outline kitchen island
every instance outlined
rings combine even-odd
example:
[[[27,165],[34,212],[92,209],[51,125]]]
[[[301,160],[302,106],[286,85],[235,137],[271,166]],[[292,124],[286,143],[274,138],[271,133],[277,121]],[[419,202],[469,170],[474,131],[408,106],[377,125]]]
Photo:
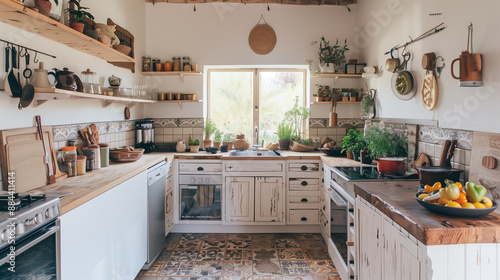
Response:
[[[493,213],[477,218],[465,218],[441,215],[430,212],[417,203],[414,196],[417,190],[417,183],[408,181],[392,181],[390,182],[364,182],[355,184],[356,202],[355,212],[357,220],[357,227],[356,249],[358,253],[358,279],[500,279],[500,215]]]

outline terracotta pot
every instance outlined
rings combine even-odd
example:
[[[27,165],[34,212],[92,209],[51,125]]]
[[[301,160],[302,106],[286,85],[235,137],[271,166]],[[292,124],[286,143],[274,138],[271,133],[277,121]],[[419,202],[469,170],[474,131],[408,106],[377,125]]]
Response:
[[[324,99],[324,97],[316,97],[317,102],[322,102]]]
[[[83,33],[84,27],[85,25],[83,23],[77,22],[70,22],[69,25],[71,28],[81,33]]]
[[[227,145],[228,146],[228,150],[232,150],[233,144],[233,142],[223,142],[223,145]]]
[[[353,159],[353,155],[352,152],[348,151],[346,151],[346,155],[348,159]]]
[[[212,140],[204,140],[203,142],[203,146],[206,150],[207,147],[212,146]]]
[[[42,0],[35,0],[35,7],[39,9],[39,13],[48,17],[50,16],[50,11],[52,7],[52,3],[50,1]],[[83,30],[82,31],[83,33]]]
[[[329,126],[332,127],[336,127],[337,125],[337,113],[330,113],[329,116]]]
[[[289,149],[290,141],[288,140],[278,140],[279,146],[280,149],[283,150],[287,150]]]
[[[220,148],[221,142],[213,142],[213,146],[217,148]]]
[[[238,150],[247,150],[250,146],[248,142],[244,139],[236,139],[233,144],[234,148]]]
[[[396,157],[386,157],[384,158],[378,158],[377,161],[377,165],[379,173],[386,174],[393,174],[397,175],[402,176],[406,173],[407,167],[407,163],[405,162],[406,158]]]
[[[197,153],[199,150],[200,145],[199,147],[199,145],[193,146],[190,145],[189,148],[190,146],[190,152],[193,153]]]
[[[245,139],[245,135],[243,134],[238,134],[237,136],[236,134],[236,139]]]

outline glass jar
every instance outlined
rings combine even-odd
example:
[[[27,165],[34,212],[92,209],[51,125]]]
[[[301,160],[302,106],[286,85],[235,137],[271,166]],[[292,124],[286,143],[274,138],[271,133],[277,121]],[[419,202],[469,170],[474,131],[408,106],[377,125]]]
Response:
[[[100,149],[100,155],[101,163],[101,167],[108,167],[109,165],[109,151],[110,149],[109,144],[105,143],[99,143]]]
[[[152,61],[150,56],[143,56],[142,59],[142,71],[145,72],[152,71]]]
[[[84,150],[83,153],[86,157],[87,158],[86,165],[86,171],[93,171],[95,168],[95,161],[94,150],[88,149],[86,150]]]
[[[187,56],[185,56],[184,58],[183,56],[182,63],[182,67],[183,71],[191,71],[191,58]]]
[[[181,61],[180,57],[174,57],[172,58],[173,62],[173,71],[181,71]]]
[[[86,163],[87,157],[83,155],[81,156],[77,156],[77,175],[82,175],[86,173]]]
[[[101,168],[100,151],[100,146],[96,144],[93,144],[88,146],[88,149],[90,149],[94,151],[94,156],[95,162],[94,169],[96,170]]]
[[[77,172],[77,154],[76,149],[78,149],[74,146],[65,146],[67,147],[62,147],[60,153],[58,153],[58,163],[62,163],[63,168],[66,173],[67,171],[68,177],[71,177],[76,176]]]

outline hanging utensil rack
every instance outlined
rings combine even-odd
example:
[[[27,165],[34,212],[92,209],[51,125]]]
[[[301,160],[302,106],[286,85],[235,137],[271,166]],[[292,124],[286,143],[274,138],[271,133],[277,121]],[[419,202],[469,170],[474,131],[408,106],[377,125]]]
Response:
[[[30,48],[26,47],[22,45],[17,44],[6,40],[0,39],[0,41],[4,42],[11,45],[15,46],[19,48],[21,48],[27,51],[31,51],[35,52],[35,60],[36,58],[36,54],[41,54],[52,58],[56,58],[56,56],[43,52]]]
[[[417,37],[418,38],[412,39],[410,36],[410,41],[407,42],[402,45],[396,45],[395,47],[388,51],[383,54],[385,55],[390,54],[392,50],[397,50],[401,48],[406,48],[407,46],[412,44],[420,40],[437,33],[445,29],[445,27],[441,27],[444,23],[443,21],[442,23],[436,26],[424,33]]]

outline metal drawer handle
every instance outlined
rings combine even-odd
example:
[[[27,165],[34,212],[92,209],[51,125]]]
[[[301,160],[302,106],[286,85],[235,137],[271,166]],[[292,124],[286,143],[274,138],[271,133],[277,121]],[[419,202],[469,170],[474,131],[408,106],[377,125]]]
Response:
[[[304,171],[308,170],[307,169],[307,166],[303,165],[302,167],[301,165],[301,170]]]
[[[303,186],[307,186],[308,184],[308,182],[306,181],[302,181],[301,184]]]
[[[301,202],[308,202],[308,199],[307,198],[303,198],[302,197]]]
[[[197,171],[204,171],[204,168],[203,167],[199,167],[198,166]]]
[[[348,211],[352,213],[354,212],[354,209],[353,208],[349,208],[349,210]]]
[[[302,221],[307,221],[307,218],[306,217],[302,217],[301,220]]]

